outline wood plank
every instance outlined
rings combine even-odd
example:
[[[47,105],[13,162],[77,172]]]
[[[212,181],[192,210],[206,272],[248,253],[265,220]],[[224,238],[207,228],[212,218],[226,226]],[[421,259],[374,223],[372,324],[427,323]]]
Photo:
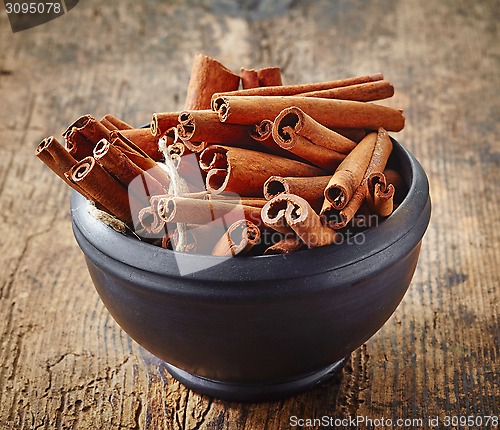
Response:
[[[497,4],[494,0],[425,2],[297,1],[254,2],[254,8],[235,2],[135,2],[128,0],[113,4],[87,0],[60,19],[24,32],[11,34],[5,13],[0,16],[0,292],[0,424],[1,428],[212,429],[290,429],[290,417],[309,418],[354,416],[425,419],[439,415],[499,415],[500,205],[497,185],[500,180],[500,146],[498,142],[498,81]],[[382,71],[396,87],[396,96],[387,103],[404,108],[408,126],[395,136],[418,157],[429,176],[433,206],[432,221],[422,244],[421,258],[410,289],[396,313],[376,335],[354,353],[340,375],[315,390],[281,401],[253,404],[223,402],[193,393],[169,376],[163,364],[132,341],[110,317],[93,288],[81,253],[72,236],[68,207],[69,189],[33,156],[36,143],[48,134],[60,134],[68,124],[85,112],[100,116],[110,112],[137,126],[148,121],[154,111],[181,109],[194,53],[201,51],[218,59],[234,70],[244,67],[282,66],[285,82],[294,83],[326,80]]]

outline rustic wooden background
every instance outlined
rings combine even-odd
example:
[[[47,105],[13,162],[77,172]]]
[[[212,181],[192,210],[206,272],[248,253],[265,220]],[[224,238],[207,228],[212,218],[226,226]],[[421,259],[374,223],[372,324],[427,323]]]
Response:
[[[500,181],[499,106],[499,3],[495,0],[398,1],[394,0],[191,0],[102,2],[97,0],[83,0],[69,14],[36,28],[13,35],[4,10],[0,15],[0,428],[5,429],[289,429],[291,415],[304,418],[363,416],[374,418],[423,418],[450,415],[499,415],[500,207],[498,185]],[[419,265],[408,293],[393,317],[374,337],[352,354],[351,360],[337,378],[310,392],[286,400],[260,404],[226,403],[195,394],[171,379],[160,362],[137,346],[112,320],[96,294],[71,231],[69,211],[69,189],[33,155],[36,142],[50,134],[60,134],[69,123],[85,112],[100,116],[111,112],[137,126],[148,121],[152,112],[181,108],[193,56],[198,51],[216,58],[234,70],[245,67],[282,66],[285,83],[320,81],[382,71],[398,90],[390,105],[404,108],[408,126],[395,136],[415,154],[429,175],[433,205],[432,221],[424,239]]]

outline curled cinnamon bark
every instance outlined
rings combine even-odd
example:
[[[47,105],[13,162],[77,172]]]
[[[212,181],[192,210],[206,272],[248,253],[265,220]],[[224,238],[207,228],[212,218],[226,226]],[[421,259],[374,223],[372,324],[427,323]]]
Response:
[[[112,146],[119,148],[132,162],[146,172],[155,179],[167,190],[170,183],[170,179],[163,169],[151,158],[139,148],[131,142],[127,143],[122,140],[118,137],[115,137],[111,142]]]
[[[304,242],[299,238],[295,235],[288,235],[288,236],[276,243],[270,246],[264,251],[264,255],[270,255],[287,254],[292,253],[304,248],[305,246]]]
[[[180,112],[164,112],[162,113],[153,113],[150,125],[150,130],[151,134],[155,137],[160,137],[167,132],[170,128],[178,126],[178,119]]]
[[[315,211],[319,211],[322,206],[324,198],[324,191],[330,180],[331,176],[299,177],[289,177],[271,176],[265,183],[263,189],[265,199],[269,200],[282,193],[297,195],[308,201]]]
[[[63,134],[66,148],[71,155],[77,160],[79,160],[92,155],[93,148],[97,142],[103,138],[109,139],[110,131],[92,116],[87,114],[80,117],[65,130]]]
[[[367,184],[368,188],[367,193],[367,200],[369,205],[376,214],[385,217],[390,215],[393,210],[393,201],[395,190],[394,185],[387,182],[386,176],[381,172],[372,172],[367,179]]]
[[[110,144],[106,139],[102,139],[95,147],[93,153],[96,160],[106,171],[118,179],[125,187],[129,187],[130,184],[139,177],[141,178],[140,184],[141,188],[136,190],[138,194],[142,195],[144,191],[147,196],[163,194],[168,190],[155,179],[147,172],[138,166],[118,148]],[[134,192],[133,189],[128,191]]]
[[[374,172],[379,172],[383,171],[392,150],[392,143],[386,131],[381,127],[377,133],[368,134],[347,157],[332,177],[325,191],[325,200],[320,213],[331,228],[338,229],[344,227],[356,213],[365,199],[368,191],[367,182],[370,175]]]
[[[247,253],[252,248],[259,242],[260,236],[260,230],[255,224],[247,220],[238,220],[232,224],[216,244],[212,251],[212,255],[217,256],[229,257]]]
[[[206,189],[212,193],[232,192],[245,196],[262,196],[264,182],[275,173],[284,176],[307,176],[324,175],[326,171],[297,161],[286,159],[274,155],[243,149],[214,145],[205,149],[200,156],[200,167],[207,172],[206,181]]]
[[[337,240],[337,234],[334,230],[323,224],[320,217],[313,209],[306,200],[298,196],[291,194],[280,194],[268,202],[262,209],[262,220],[268,226],[282,232],[287,233],[287,227],[294,231],[295,233],[305,244],[309,248],[331,244]]]
[[[107,127],[110,131],[117,130],[115,129],[120,130],[133,129],[134,127],[113,115],[111,114],[107,114],[101,119],[101,123]]]
[[[151,158],[156,161],[161,161],[164,159],[163,154],[159,151],[158,146],[158,138],[152,135],[149,129],[145,128],[135,129],[118,130],[113,132],[113,134],[117,135],[124,141],[128,143],[133,142],[136,146],[140,148]]]
[[[199,110],[197,111],[184,111],[180,113],[178,120],[179,124],[177,127],[179,138],[183,141],[187,148],[193,152],[202,152],[206,147],[208,143],[216,143],[230,146],[247,147],[256,146],[248,132],[248,127],[243,125],[238,125],[221,123],[216,112],[209,110]]]
[[[384,79],[381,73],[356,77],[338,80],[324,82],[305,84],[291,85],[273,86],[247,89],[223,93],[217,93],[213,95],[212,100],[225,95],[240,96],[291,96],[316,91],[325,90],[363,83],[376,81]]]
[[[78,185],[69,180],[66,176],[65,173],[71,169],[77,162],[61,143],[59,143],[52,135],[42,140],[38,145],[35,152],[36,156],[50,168],[55,173],[70,186],[88,199],[92,200],[91,196],[87,193]]]
[[[128,225],[132,225],[132,216],[130,208],[129,195],[126,188],[105,171],[92,157],[86,157],[75,164],[66,174],[68,179],[77,184],[89,194],[93,200],[101,204],[113,215]]]
[[[207,56],[201,54],[197,54],[194,59],[184,107],[185,110],[193,110],[210,109],[211,98],[214,93],[237,90],[239,86],[240,76],[234,73],[217,61]]]
[[[394,94],[394,87],[389,81],[383,80],[379,81],[364,83],[337,88],[324,90],[301,93],[300,96],[305,97],[316,97],[337,99],[350,100],[365,102],[380,100],[392,97]]]
[[[291,97],[277,96],[268,96],[264,97],[254,96],[225,96],[214,99],[214,110],[218,112],[220,121],[235,124],[254,124],[265,119],[275,118],[281,111],[291,106],[297,107],[309,115],[322,125],[329,128],[343,127],[348,128],[359,128],[376,129],[380,127],[392,131],[400,131],[404,126],[404,117],[401,111],[390,107],[369,103],[346,100],[327,99],[295,96]]]
[[[164,231],[166,224],[164,220],[160,218],[157,211],[157,207],[158,203],[161,198],[170,197],[167,195],[157,195],[150,198],[150,206],[147,206],[140,210],[138,214],[138,219],[145,231],[151,234],[158,234]]]
[[[177,222],[195,224],[208,224],[213,221],[223,217],[226,221],[231,223],[241,219],[246,219],[260,225],[260,208],[239,204],[227,203],[223,201],[185,198],[185,197],[168,196],[159,198],[157,205],[157,211],[160,218],[166,222]]]
[[[246,69],[242,67],[240,71],[240,75],[243,89],[262,87],[275,86],[281,86],[282,84],[281,71],[279,67],[270,67],[257,70],[251,69]]]

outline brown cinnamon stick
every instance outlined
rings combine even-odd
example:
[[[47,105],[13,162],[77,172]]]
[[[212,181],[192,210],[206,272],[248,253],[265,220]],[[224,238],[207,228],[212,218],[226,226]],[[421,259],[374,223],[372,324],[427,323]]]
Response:
[[[128,225],[132,225],[132,216],[130,208],[129,195],[126,188],[110,175],[91,157],[87,157],[79,161],[67,172],[67,178],[78,185],[88,193],[94,201],[98,202],[110,211],[110,213]]]
[[[129,129],[114,131],[113,133],[118,136],[124,141],[128,143],[133,142],[136,146],[140,148],[151,158],[156,161],[162,161],[164,158],[163,154],[159,151],[158,146],[158,141],[159,139],[151,134],[150,129],[146,128],[139,129]]]
[[[225,234],[220,239],[212,250],[212,255],[217,256],[229,257],[247,253],[252,248],[259,242],[260,236],[260,230],[255,224],[247,220],[239,220],[230,225],[230,226]]]
[[[153,113],[150,125],[150,131],[153,137],[160,137],[167,132],[170,128],[178,126],[178,119],[180,112],[162,112],[160,113]]]
[[[279,67],[269,67],[261,69],[256,70],[252,69],[245,69],[243,66],[240,71],[240,75],[243,89],[262,87],[275,86],[281,86],[282,84],[281,71]]]
[[[304,248],[305,246],[304,242],[299,238],[295,235],[289,235],[280,241],[270,246],[264,251],[264,255],[270,255],[287,254],[299,251],[299,250]]]
[[[107,126],[111,124],[113,127],[113,129],[124,130],[129,129],[133,129],[134,127],[113,115],[111,114],[106,114],[101,121],[105,123],[106,124],[102,124]],[[112,129],[108,127],[111,132],[113,130]]]
[[[393,201],[395,190],[394,185],[387,182],[386,176],[381,172],[373,172],[368,176],[367,183],[368,189],[366,198],[370,207],[377,215],[385,217],[389,216],[393,210]]]
[[[65,172],[69,171],[77,162],[61,143],[59,143],[52,135],[42,140],[38,145],[35,151],[36,156],[71,187],[88,199],[92,200],[91,196],[87,193],[79,186],[71,181],[65,176]]]
[[[135,192],[137,197],[153,196],[163,194],[168,190],[147,172],[138,166],[117,147],[110,144],[106,139],[102,139],[95,147],[93,153],[95,159],[106,171],[118,179],[125,187],[129,187],[129,192]],[[130,184],[136,180],[134,190],[130,189]],[[138,177],[142,180],[137,181]]]
[[[138,214],[138,219],[145,231],[151,234],[158,234],[161,232],[165,231],[166,224],[164,220],[160,218],[158,214],[157,209],[158,202],[161,198],[168,197],[168,195],[155,195],[150,198],[150,206],[147,206],[140,210]]]
[[[366,102],[380,100],[392,97],[394,94],[394,87],[389,81],[383,80],[378,81],[363,83],[342,87],[317,91],[314,91],[298,94],[303,97],[314,97],[338,99]]]
[[[209,110],[199,110],[197,111],[184,111],[180,113],[178,120],[179,124],[177,127],[179,138],[183,141],[187,148],[193,152],[202,152],[206,147],[208,143],[216,143],[225,145],[251,148],[256,146],[254,141],[249,134],[247,126],[221,123],[216,112]]]
[[[345,158],[345,154],[349,153],[356,145],[355,143],[335,132],[323,126],[301,110],[295,107],[291,107],[283,110],[275,119],[272,130],[272,135],[276,143],[281,147],[322,168],[333,172]]]
[[[167,222],[176,222],[194,224],[208,224],[215,220],[223,217],[229,224],[241,219],[246,219],[260,226],[260,208],[238,204],[227,203],[223,201],[213,200],[195,199],[173,196],[159,198],[157,206],[157,211],[160,218]]]
[[[197,54],[194,59],[184,107],[185,110],[193,110],[210,109],[211,98],[214,93],[237,90],[239,86],[240,76],[234,73],[217,61],[205,55]]]
[[[286,226],[293,230],[298,237],[305,243],[308,248],[327,245],[336,242],[338,233],[334,230],[323,224],[320,217],[313,209],[306,200],[298,196],[291,194],[280,194],[268,202],[262,209],[262,220],[268,226],[279,231],[286,232]]]
[[[75,159],[79,160],[87,156],[92,155],[93,148],[98,141],[104,138],[109,140],[110,131],[92,116],[87,114],[80,117],[74,122],[64,131],[63,135],[66,147],[68,151]]]
[[[282,193],[297,195],[308,201],[315,211],[320,212],[324,199],[324,191],[331,178],[330,176],[300,177],[289,177],[271,176],[265,183],[263,187],[264,197],[269,200]]]
[[[374,172],[383,171],[392,150],[392,143],[388,134],[384,129],[380,128],[377,133],[370,133],[348,156],[332,177],[325,191],[325,200],[322,208],[321,214],[330,227],[337,229],[344,227],[356,213],[365,199],[368,191],[367,182],[370,175]]]
[[[361,128],[376,129],[380,127],[390,131],[400,131],[404,126],[404,117],[401,111],[390,107],[369,103],[346,100],[327,99],[295,96],[294,97],[274,96],[261,97],[257,96],[224,96],[214,100],[214,109],[218,112],[220,121],[235,124],[254,124],[263,120],[275,118],[282,110],[292,106],[298,107],[321,124],[329,128],[343,127],[350,128]]]
[[[362,76],[338,80],[324,82],[304,84],[291,85],[273,86],[247,89],[236,91],[213,94],[212,101],[219,97],[228,95],[235,96],[291,96],[315,91],[332,89],[352,85],[368,82],[378,81],[383,79],[383,75],[380,73]]]
[[[262,196],[264,182],[274,174],[285,176],[307,176],[324,175],[326,171],[297,161],[286,159],[274,155],[243,149],[214,145],[205,149],[200,156],[200,167],[207,172],[206,183],[206,189],[212,193],[231,192],[245,196]]]

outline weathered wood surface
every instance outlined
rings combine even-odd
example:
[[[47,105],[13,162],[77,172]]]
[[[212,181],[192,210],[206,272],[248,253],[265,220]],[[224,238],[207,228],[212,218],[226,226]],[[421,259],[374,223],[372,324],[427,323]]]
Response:
[[[374,418],[423,418],[448,415],[499,415],[500,208],[498,186],[500,179],[500,146],[498,138],[499,99],[498,2],[493,0],[398,1],[257,1],[217,0],[104,2],[85,0],[64,17],[25,32],[12,34],[4,11],[0,16],[0,356],[0,428],[5,429],[101,428],[106,429],[290,429],[290,415],[305,418],[363,416]],[[409,292],[394,315],[376,335],[352,355],[351,360],[337,378],[308,393],[281,401],[254,405],[220,402],[190,392],[170,377],[160,363],[133,343],[110,317],[93,289],[82,256],[72,236],[68,206],[69,189],[34,157],[34,145],[47,134],[59,134],[74,119],[85,112],[99,116],[111,112],[136,125],[149,121],[151,112],[181,108],[192,59],[196,51],[211,55],[236,71],[241,67],[282,66],[286,83],[318,81],[382,71],[398,90],[391,104],[406,109],[407,127],[395,136],[419,158],[429,176],[433,203],[432,221],[423,243],[421,258]]]

